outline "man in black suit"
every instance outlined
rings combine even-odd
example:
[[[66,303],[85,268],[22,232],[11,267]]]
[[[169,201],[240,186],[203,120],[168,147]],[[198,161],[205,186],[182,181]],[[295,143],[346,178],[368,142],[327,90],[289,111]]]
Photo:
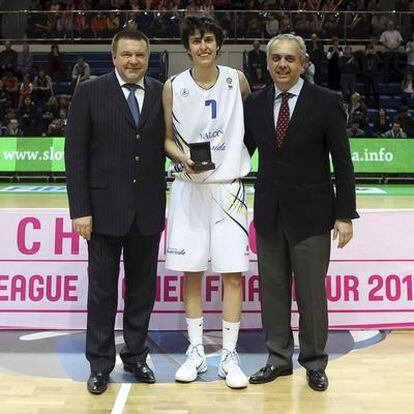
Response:
[[[252,89],[260,89],[266,85],[267,81],[266,58],[266,53],[260,49],[261,45],[260,41],[256,39],[253,43],[253,49],[248,52],[248,65],[249,79]]]
[[[125,344],[120,353],[126,371],[133,372],[139,381],[150,383],[155,381],[154,374],[146,363],[148,349],[146,342],[150,314],[154,304],[157,262],[160,233],[164,229],[165,215],[164,139],[163,111],[161,103],[162,83],[145,76],[149,59],[149,40],[142,32],[126,30],[115,34],[112,43],[112,54],[115,70],[96,79],[82,83],[77,87],[69,113],[65,153],[67,184],[71,217],[74,221],[74,229],[88,241],[88,315],[86,345],[86,357],[90,363],[91,373],[87,385],[90,393],[99,394],[106,390],[110,374],[115,365],[114,324],[117,311],[119,266],[122,249],[125,271],[125,303],[123,319],[123,332]]]
[[[316,85],[312,85],[301,79],[306,48],[302,38],[289,34],[282,34],[270,40],[267,47],[267,66],[275,85],[251,95],[246,104],[246,144],[252,154],[257,146],[259,153],[259,167],[255,190],[254,220],[257,233],[258,255],[261,290],[262,318],[269,355],[266,366],[250,377],[250,383],[267,383],[279,376],[291,374],[294,344],[291,326],[292,272],[294,276],[296,296],[300,318],[299,325],[299,338],[300,346],[299,363],[306,368],[308,381],[312,389],[323,391],[328,387],[328,379],[325,372],[328,358],[325,349],[328,328],[327,305],[325,286],[325,278],[329,262],[330,248],[330,229],[334,229],[334,240],[339,236],[338,248],[344,247],[352,237],[352,219],[359,217],[356,211],[354,177],[345,125],[346,117],[339,98],[333,92]],[[332,159],[336,180],[336,193],[331,184],[329,154]]]
[[[315,69],[314,82],[319,85],[322,84],[322,64],[324,56],[324,50],[323,45],[320,41],[319,37],[315,32],[311,36],[311,41],[308,45],[307,49],[311,62],[315,65]]]

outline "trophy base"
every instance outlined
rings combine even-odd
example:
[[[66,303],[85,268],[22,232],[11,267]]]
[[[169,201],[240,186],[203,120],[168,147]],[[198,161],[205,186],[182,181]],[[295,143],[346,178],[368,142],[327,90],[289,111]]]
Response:
[[[215,169],[215,165],[213,162],[209,161],[196,161],[192,167],[194,171],[204,171],[213,170]]]

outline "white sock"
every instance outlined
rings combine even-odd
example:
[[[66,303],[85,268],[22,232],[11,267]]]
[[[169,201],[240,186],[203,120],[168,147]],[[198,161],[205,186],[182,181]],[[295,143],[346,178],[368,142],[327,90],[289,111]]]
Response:
[[[186,318],[188,334],[190,343],[193,346],[202,345],[203,343],[203,317],[199,317],[201,318]]]
[[[238,335],[240,326],[240,322],[228,322],[223,320],[223,349],[230,351],[231,351],[235,350],[238,338]]]

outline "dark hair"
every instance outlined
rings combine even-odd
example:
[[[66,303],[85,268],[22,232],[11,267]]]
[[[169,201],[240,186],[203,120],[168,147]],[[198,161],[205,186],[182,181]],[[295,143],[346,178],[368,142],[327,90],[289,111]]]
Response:
[[[142,32],[138,30],[126,29],[121,31],[120,31],[115,34],[112,40],[112,52],[116,52],[119,40],[124,39],[135,40],[139,41],[144,40],[147,46],[149,52],[149,48],[150,46],[148,37]]]
[[[188,16],[182,21],[181,32],[181,40],[183,44],[188,51],[189,47],[189,37],[195,34],[196,31],[199,31],[202,38],[206,32],[210,32],[214,34],[219,51],[222,46],[224,41],[224,33],[222,29],[214,18],[210,16],[202,14],[198,15],[192,15]]]

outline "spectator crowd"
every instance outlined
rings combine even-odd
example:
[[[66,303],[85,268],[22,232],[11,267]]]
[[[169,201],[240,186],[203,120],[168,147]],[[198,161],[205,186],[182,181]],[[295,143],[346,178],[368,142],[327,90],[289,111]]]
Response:
[[[412,10],[412,0],[248,0],[242,1],[214,0],[56,0],[46,1],[32,0],[28,15],[27,38],[110,38],[121,28],[127,26],[138,28],[151,37],[164,38],[177,38],[179,34],[179,19],[185,15],[201,10],[215,15],[229,38],[269,38],[278,33],[293,31],[301,36],[309,37],[313,32],[324,38],[335,36],[357,38],[379,37],[386,28],[389,17],[383,12],[393,10],[405,12]],[[414,17],[408,14],[403,16],[401,23],[407,31]],[[37,13],[40,9],[51,13]],[[233,14],[233,10],[240,11]],[[350,13],[338,13],[344,11]]]
[[[179,9],[189,13],[199,10],[206,12],[226,11],[217,15],[228,36],[234,36],[238,30],[232,19],[231,10],[256,10],[238,19],[245,37],[261,39],[288,32],[296,33],[308,39],[304,78],[313,83],[322,84],[342,95],[348,116],[348,136],[414,137],[414,121],[410,113],[414,100],[414,20],[408,23],[409,31],[401,32],[401,20],[389,20],[389,16],[382,15],[380,8],[385,3],[380,0],[253,0],[249,1],[145,0],[56,0],[44,1],[32,0],[30,10],[42,10],[55,13],[34,13],[30,15],[28,33],[36,37],[57,37],[64,38],[75,31],[78,36],[103,38],[110,37],[122,27],[138,28],[151,36],[155,34],[170,37],[179,36]],[[58,44],[52,44],[44,67],[34,65],[29,43],[25,42],[18,53],[10,41],[6,41],[0,53],[0,136],[64,136],[70,98],[70,94],[56,95],[53,86],[60,82],[71,82],[72,92],[80,82],[89,79],[92,71],[87,61],[81,56],[71,69],[66,66]],[[261,89],[271,82],[266,66],[266,53],[262,51],[260,40],[255,40],[251,51],[246,54],[245,71],[253,90]],[[381,99],[381,87],[390,83],[400,85],[398,112],[391,117]],[[341,31],[344,25],[355,33],[359,27],[372,40],[365,46],[352,46],[344,43]],[[396,10],[408,10],[413,1],[395,0],[393,4]],[[314,13],[271,13],[270,10],[304,10]],[[357,92],[357,83],[364,83],[364,97]],[[371,11],[376,13],[360,15],[358,11]],[[64,12],[72,10],[80,11],[73,15]],[[320,39],[329,35],[331,40],[327,42]],[[352,11],[345,14],[335,13],[343,10]],[[370,110],[375,108],[374,119]],[[92,14],[91,10],[103,10]]]
[[[390,137],[399,138],[414,137],[414,119],[412,115],[414,104],[414,72],[410,53],[414,44],[414,34],[411,41],[406,44],[405,62],[403,67],[397,64],[392,69],[389,60],[394,59],[385,48],[382,53],[376,52],[373,44],[369,44],[364,48],[354,51],[352,47],[348,45],[341,46],[338,38],[333,38],[330,45],[325,48],[317,35],[313,34],[307,45],[307,51],[303,77],[310,82],[326,86],[342,96],[348,119],[348,137]],[[259,90],[272,83],[267,71],[266,53],[261,50],[260,40],[254,40],[252,49],[246,54],[246,74],[253,90]],[[364,95],[362,96],[357,90],[357,84],[363,85]],[[385,104],[386,99],[391,99],[396,104],[391,108],[389,103]],[[380,91],[392,88],[390,93],[382,95]]]
[[[33,55],[30,51],[29,43],[24,43],[21,52],[15,51],[10,41],[6,41],[3,49],[0,53],[0,136],[64,136],[67,122],[67,115],[71,98],[70,94],[55,95],[54,88],[56,82],[68,81],[67,72],[62,54],[57,44],[53,44],[48,55],[48,67],[35,66],[33,62]],[[71,92],[79,83],[90,78],[90,67],[83,57],[79,57],[70,72],[71,76]]]

